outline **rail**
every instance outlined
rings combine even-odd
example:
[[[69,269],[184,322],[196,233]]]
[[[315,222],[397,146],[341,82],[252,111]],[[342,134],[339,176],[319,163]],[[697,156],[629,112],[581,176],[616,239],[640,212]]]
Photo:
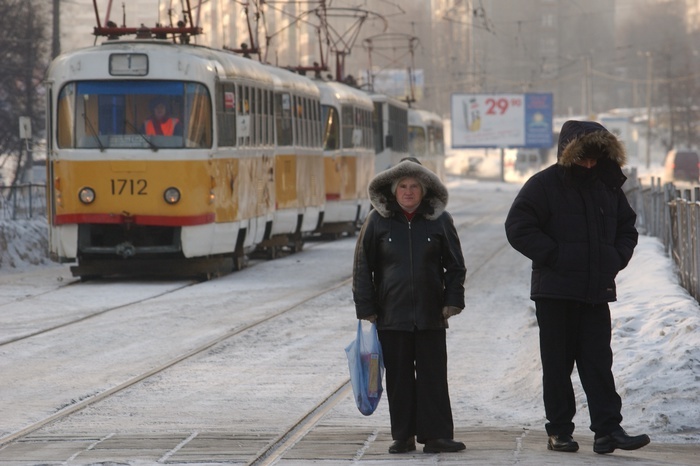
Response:
[[[638,214],[637,227],[642,234],[659,238],[663,244],[666,252],[676,265],[680,283],[696,300],[700,301],[700,246],[697,239],[700,232],[700,185],[689,188],[680,188],[670,182],[662,184],[660,178],[652,178],[650,184],[646,186],[632,173],[625,186],[631,204]]]
[[[28,219],[38,217],[45,217],[47,212],[46,185],[42,184],[23,184],[12,186],[0,186],[0,219],[9,220]]]

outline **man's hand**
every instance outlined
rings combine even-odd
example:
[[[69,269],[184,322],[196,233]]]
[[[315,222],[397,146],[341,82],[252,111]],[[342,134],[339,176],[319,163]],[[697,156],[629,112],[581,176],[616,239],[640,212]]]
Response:
[[[369,315],[371,316],[363,317],[362,320],[366,320],[370,322],[371,323],[375,323],[377,319],[377,315]]]
[[[444,306],[442,310],[442,314],[443,316],[446,320],[450,318],[450,317],[458,314],[463,310],[459,308],[454,306]]]

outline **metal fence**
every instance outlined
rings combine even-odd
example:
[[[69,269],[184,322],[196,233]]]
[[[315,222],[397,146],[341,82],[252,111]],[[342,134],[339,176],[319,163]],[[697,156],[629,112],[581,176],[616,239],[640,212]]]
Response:
[[[650,184],[646,186],[632,174],[626,184],[627,195],[638,214],[638,228],[640,233],[659,238],[663,244],[666,252],[676,265],[681,285],[697,300],[700,301],[700,248],[698,244],[698,236],[700,232],[700,186],[681,189],[672,183],[661,184],[660,178],[652,178]]]
[[[43,184],[24,184],[15,186],[6,186],[0,187],[0,214],[1,218],[7,220],[27,219],[44,216],[45,217],[47,212],[46,197],[46,186]]]

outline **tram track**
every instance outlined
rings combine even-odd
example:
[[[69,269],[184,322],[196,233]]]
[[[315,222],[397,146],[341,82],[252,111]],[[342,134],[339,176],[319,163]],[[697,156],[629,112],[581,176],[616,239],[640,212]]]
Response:
[[[89,406],[102,401],[166,370],[184,361],[188,360],[209,350],[215,346],[238,335],[299,308],[310,301],[350,283],[352,278],[345,278],[340,281],[326,287],[290,305],[268,313],[262,317],[226,331],[216,336],[209,338],[205,342],[190,350],[182,353],[159,364],[152,369],[130,378],[126,381],[62,408],[57,412],[38,421],[33,422],[20,430],[0,438],[0,447],[18,440],[32,433],[53,422],[66,418],[79,411]]]
[[[149,301],[178,291],[191,286],[196,285],[199,281],[191,281],[181,286],[174,288],[140,299],[124,303],[117,306],[110,307],[85,315],[81,317],[42,328],[19,336],[13,337],[0,341],[0,348],[44,334],[89,320],[120,309]],[[40,297],[52,292],[48,291],[34,296],[32,298]],[[79,281],[71,283],[71,285],[80,283]]]
[[[77,324],[127,307],[145,303],[199,284],[201,280],[191,279],[178,286],[168,288],[162,291],[158,291],[142,298],[124,302],[114,306],[108,306],[97,311],[88,313],[40,328],[31,330],[15,336],[3,337],[0,332],[0,348],[57,330]],[[32,300],[45,299],[62,292],[69,288],[73,289],[80,287],[84,288],[95,285],[108,287],[112,284],[120,283],[120,279],[109,279],[86,282],[77,279],[66,282],[52,288],[34,294],[22,296],[4,303],[0,303],[0,308],[27,304],[31,304]],[[256,259],[249,262],[249,267],[254,267],[267,261]],[[308,245],[305,249],[312,249],[321,243]],[[167,280],[162,283],[171,283]],[[74,307],[79,307],[78,303]]]
[[[64,407],[58,411],[17,431],[0,438],[0,450],[7,445],[25,438],[51,424],[66,419],[87,407],[109,399],[129,388],[156,376],[186,361],[191,360],[236,336],[283,316],[291,311],[301,308],[308,302],[349,284],[352,278],[345,277],[303,298],[271,312],[268,303],[260,303],[259,308],[268,308],[260,318],[248,320],[199,344],[195,347],[169,358],[156,366],[107,389]],[[267,445],[251,457],[246,464],[253,466],[272,465],[310,432],[333,408],[346,399],[351,392],[349,377],[336,378],[335,389],[326,390],[324,396],[310,409],[301,415],[297,414],[297,421],[288,423],[289,427],[269,441]],[[507,244],[505,239],[501,242],[492,241],[493,247],[479,249],[479,263],[470,265],[470,277],[478,274],[480,269],[501,252]],[[495,211],[488,211],[464,222],[457,222],[459,232],[465,231],[468,235],[471,227],[487,222],[502,213]],[[186,288],[189,284],[180,288]]]

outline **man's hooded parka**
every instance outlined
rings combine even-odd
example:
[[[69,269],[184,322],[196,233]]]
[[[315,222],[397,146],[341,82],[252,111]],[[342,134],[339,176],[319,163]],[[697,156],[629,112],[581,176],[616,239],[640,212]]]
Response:
[[[353,290],[357,316],[360,320],[376,314],[378,330],[446,329],[448,323],[441,313],[444,305],[464,309],[464,284],[466,270],[459,240],[452,218],[445,210],[448,199],[447,189],[435,174],[418,163],[410,160],[406,160],[378,174],[370,183],[368,190],[373,207],[360,232],[355,252]],[[407,219],[390,188],[393,182],[407,177],[416,178],[425,189],[424,196],[411,221]]]
[[[514,248],[532,260],[531,299],[545,298],[574,300],[594,304],[616,301],[615,277],[630,261],[639,236],[635,227],[636,216],[621,188],[626,179],[621,169],[626,159],[624,148],[615,136],[598,123],[587,121],[568,121],[562,127],[559,137],[557,163],[532,176],[524,185],[512,205],[505,224],[507,238]],[[597,158],[597,163],[591,170],[574,163],[585,158]]]

